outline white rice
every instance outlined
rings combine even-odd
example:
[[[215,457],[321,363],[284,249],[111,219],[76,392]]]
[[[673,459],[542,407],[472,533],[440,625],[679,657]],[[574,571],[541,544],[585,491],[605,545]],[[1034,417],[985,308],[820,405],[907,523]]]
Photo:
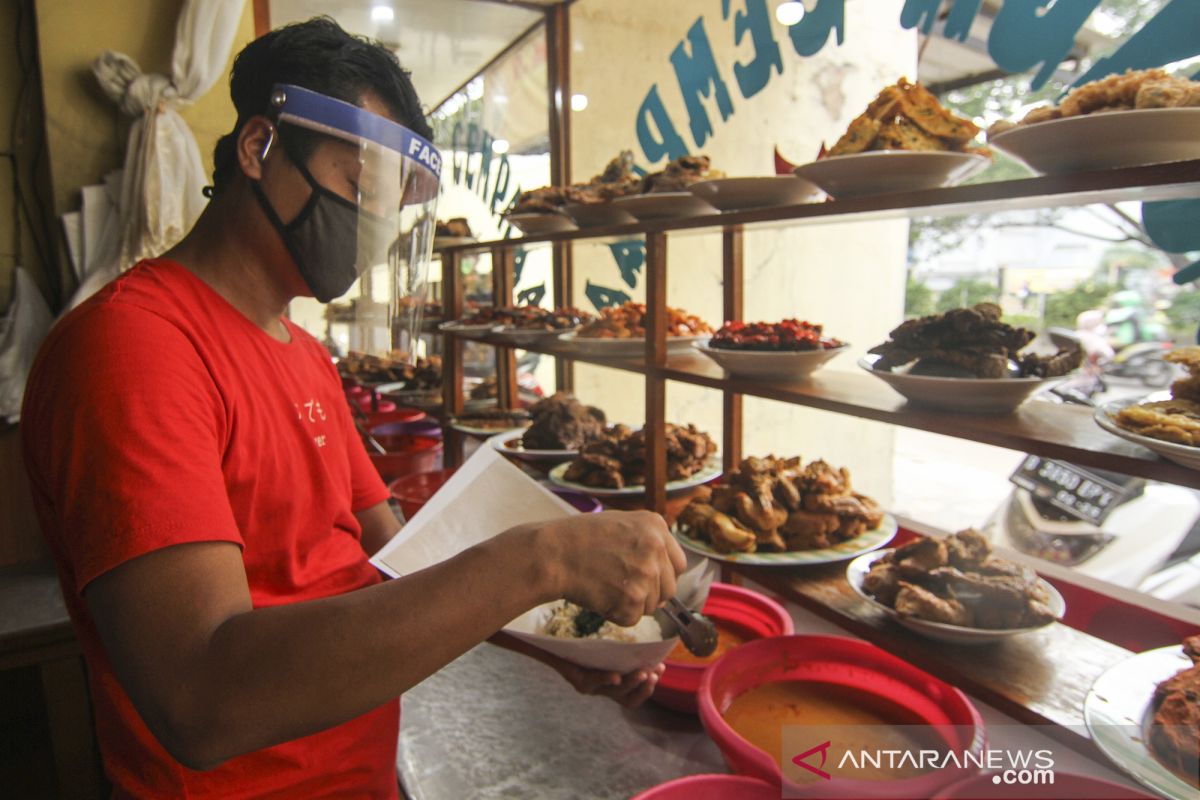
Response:
[[[552,608],[546,621],[539,633],[557,638],[570,639],[599,639],[629,643],[637,642],[660,641],[662,637],[657,622],[651,617],[644,617],[633,627],[623,627],[606,620],[596,632],[582,637],[577,634],[575,626],[575,619],[583,609],[579,606],[568,601],[563,600]]]

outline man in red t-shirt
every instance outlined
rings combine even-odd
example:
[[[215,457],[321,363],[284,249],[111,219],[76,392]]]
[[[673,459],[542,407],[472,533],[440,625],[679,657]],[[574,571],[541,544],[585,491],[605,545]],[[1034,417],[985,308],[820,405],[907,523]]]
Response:
[[[187,238],[160,259],[139,264],[67,316],[48,336],[29,380],[22,417],[25,452],[40,522],[59,567],[64,594],[87,660],[102,758],[118,797],[394,797],[399,695],[535,605],[564,596],[628,625],[672,595],[685,559],[659,516],[647,512],[609,513],[511,530],[438,566],[386,583],[367,561],[398,529],[382,486],[355,433],[336,373],[324,348],[283,316],[291,298],[335,296],[346,289],[331,242],[347,241],[337,222],[363,198],[356,148],[263,116],[276,83],[346,101],[428,138],[430,134],[406,74],[387,50],[347,35],[327,19],[270,32],[247,47],[236,61],[230,85],[239,121],[217,147],[214,198]],[[661,668],[626,676],[587,672],[540,654],[580,690],[634,705],[651,693]],[[314,218],[329,226],[318,237],[302,233]]]

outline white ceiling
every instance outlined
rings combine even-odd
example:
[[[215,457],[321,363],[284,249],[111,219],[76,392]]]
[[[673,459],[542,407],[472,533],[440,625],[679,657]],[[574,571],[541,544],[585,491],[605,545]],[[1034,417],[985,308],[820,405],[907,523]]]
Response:
[[[517,37],[543,17],[539,12],[501,3],[477,0],[269,0],[270,23],[272,27],[321,15],[329,15],[348,31],[378,39],[396,52],[401,64],[410,71],[419,96],[427,109],[431,109],[469,79]],[[391,22],[373,22],[371,10],[376,4],[392,7],[394,17]]]

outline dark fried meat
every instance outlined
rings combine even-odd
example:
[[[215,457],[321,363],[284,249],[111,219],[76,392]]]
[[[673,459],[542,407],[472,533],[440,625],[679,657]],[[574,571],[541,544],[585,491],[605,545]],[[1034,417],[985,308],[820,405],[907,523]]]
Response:
[[[1200,664],[1180,671],[1157,686],[1153,697],[1154,714],[1148,735],[1148,743],[1153,753],[1165,764],[1179,774],[1193,781],[1200,772]],[[1196,665],[1200,660],[1200,634],[1183,640],[1183,651]]]
[[[967,529],[956,533],[946,539],[949,563],[953,566],[963,570],[975,569],[983,563],[991,553],[991,545],[983,534],[973,529]]]
[[[595,487],[616,488],[645,485],[646,475],[646,443],[644,430],[635,431],[623,425],[614,425],[580,448],[580,454],[568,469],[564,477],[569,480]],[[712,454],[716,452],[716,443],[706,434],[690,424],[687,428],[667,423],[665,433],[668,480],[680,480],[690,477],[703,468]]]
[[[893,564],[876,561],[863,579],[863,588],[868,594],[886,605],[892,606],[901,586]]]
[[[605,415],[600,409],[584,405],[572,396],[560,392],[536,402],[529,410],[533,422],[522,438],[522,445],[527,449],[558,450],[575,450],[604,433]]]
[[[967,626],[972,624],[972,613],[957,599],[940,597],[921,587],[901,580],[895,600],[895,610],[901,614],[929,621],[954,625]]]

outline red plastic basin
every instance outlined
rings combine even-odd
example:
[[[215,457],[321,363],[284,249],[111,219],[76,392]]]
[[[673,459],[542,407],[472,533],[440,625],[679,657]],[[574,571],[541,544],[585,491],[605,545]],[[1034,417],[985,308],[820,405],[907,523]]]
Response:
[[[843,637],[796,635],[750,641],[730,652],[703,673],[698,699],[700,719],[733,772],[763,779],[795,796],[853,798],[878,796],[880,783],[841,778],[802,786],[785,782],[775,754],[769,754],[750,743],[728,725],[722,714],[738,696],[759,685],[785,681],[808,681],[855,690],[906,710],[920,724],[938,726],[954,750],[981,754],[986,745],[986,735],[980,714],[962,692],[901,659],[869,643]],[[976,772],[947,769],[908,779],[898,779],[886,784],[891,796],[913,798],[931,797],[937,791]]]
[[[351,396],[351,401],[357,403],[360,408],[369,413],[381,413],[392,412],[396,410],[397,406],[393,401],[385,399],[378,395],[373,395],[369,392],[360,393]]]
[[[443,444],[440,438],[417,436],[404,436],[383,444],[388,451],[384,454],[368,452],[372,461],[384,482],[389,483],[404,475],[427,472],[438,467],[443,449]]]
[[[783,606],[758,592],[724,583],[712,583],[703,611],[705,615],[749,640],[788,635],[794,632],[793,621]],[[676,710],[691,713],[697,713],[697,696],[703,674],[712,664],[677,663],[669,660],[652,697],[658,704]]]
[[[755,778],[743,776],[712,774],[686,776],[651,788],[634,796],[631,800],[780,800],[779,787]]]
[[[366,426],[368,430],[387,424],[408,423],[414,423],[424,420],[427,416],[425,411],[413,407],[397,406],[389,411],[372,412],[368,409],[364,409],[367,419]],[[420,433],[410,429],[409,433]]]
[[[389,484],[389,489],[393,498],[399,503],[406,519],[410,519],[444,484],[454,472],[452,468],[423,473],[407,475],[396,479]],[[603,507],[601,503],[589,495],[569,490],[555,488],[550,490],[582,513],[595,513],[601,511]]]

